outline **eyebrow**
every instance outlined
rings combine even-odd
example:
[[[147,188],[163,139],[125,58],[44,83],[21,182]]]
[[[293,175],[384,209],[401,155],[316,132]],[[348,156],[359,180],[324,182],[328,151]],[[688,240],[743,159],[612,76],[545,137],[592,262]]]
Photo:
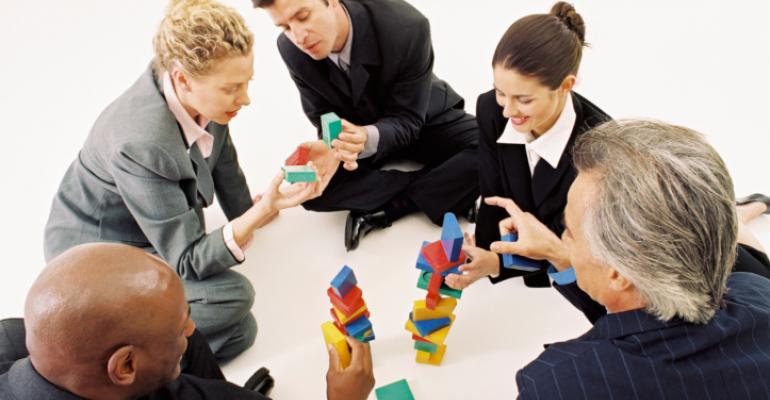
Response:
[[[518,95],[513,95],[513,97],[516,97],[520,99],[526,97],[531,97],[534,95],[528,94],[520,94]],[[503,91],[495,85],[493,83],[493,88],[497,91],[505,93]]]
[[[310,9],[306,6],[303,6],[298,10],[291,14],[291,15],[288,19],[288,20],[292,20],[293,19],[301,12]],[[287,24],[285,23],[276,23],[275,26],[277,27],[281,27]]]

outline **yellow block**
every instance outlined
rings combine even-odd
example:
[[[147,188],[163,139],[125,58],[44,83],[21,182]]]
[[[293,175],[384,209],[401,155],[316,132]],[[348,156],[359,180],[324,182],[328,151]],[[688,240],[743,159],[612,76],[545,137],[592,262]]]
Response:
[[[342,312],[335,307],[333,309],[335,313],[341,324],[345,325],[352,320],[356,319],[362,315],[366,312],[367,308],[366,304],[365,304],[349,316],[345,316]]]
[[[442,328],[430,334],[424,338],[432,343],[439,345],[443,345],[444,342],[455,319],[455,315],[453,314],[449,316],[450,320],[450,325]],[[410,332],[416,335],[420,336],[419,332],[414,325],[412,321],[408,319],[405,325],[405,329]]]
[[[348,367],[351,359],[350,350],[346,341],[345,336],[332,322],[324,322],[321,326],[326,344],[334,347],[338,354],[343,369]]]
[[[447,345],[439,345],[436,353],[432,354],[428,352],[418,350],[416,357],[416,362],[426,364],[436,365],[436,366],[440,365],[443,359],[446,349]]]
[[[413,317],[415,321],[427,320],[430,319],[445,318],[451,315],[457,304],[457,300],[452,297],[442,297],[436,308],[432,310],[427,307],[425,300],[419,300],[414,302],[413,313]]]

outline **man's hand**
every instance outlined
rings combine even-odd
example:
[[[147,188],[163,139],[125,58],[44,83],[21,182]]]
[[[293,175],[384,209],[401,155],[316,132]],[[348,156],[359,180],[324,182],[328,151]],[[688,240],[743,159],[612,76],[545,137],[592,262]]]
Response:
[[[470,261],[459,268],[463,274],[449,274],[445,280],[446,284],[453,289],[462,290],[479,279],[488,276],[498,277],[500,268],[499,259],[497,254],[475,246],[475,237],[465,232],[464,237],[463,252],[467,255]]]
[[[370,347],[368,343],[362,343],[350,337],[345,337],[351,349],[351,362],[349,366],[343,370],[339,358],[337,351],[331,346],[329,346],[329,368],[326,375],[327,385],[327,400],[365,400],[373,388],[375,383],[372,366],[372,359],[370,351]]]
[[[308,161],[312,163],[317,169],[318,181],[328,183],[334,175],[339,167],[340,163],[340,160],[335,151],[329,148],[321,139],[317,141],[306,142],[299,145],[308,149]]]
[[[357,160],[360,153],[364,151],[365,145],[368,138],[368,133],[366,128],[353,124],[343,119],[342,121],[342,131],[336,140],[332,141],[332,146],[339,160],[343,161],[343,167],[347,170],[352,171],[358,168]]]
[[[495,241],[491,244],[490,249],[499,254],[513,254],[537,260],[547,260],[559,270],[566,269],[570,264],[566,250],[558,237],[532,214],[523,212],[511,199],[498,197],[491,197],[483,200],[489,205],[505,208],[510,217],[500,221],[499,226],[501,235],[518,232],[518,240],[514,242]]]

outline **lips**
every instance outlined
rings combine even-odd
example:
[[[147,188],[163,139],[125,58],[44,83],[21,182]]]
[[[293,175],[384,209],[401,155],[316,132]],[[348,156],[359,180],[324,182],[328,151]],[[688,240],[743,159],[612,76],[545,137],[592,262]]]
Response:
[[[519,126],[524,124],[525,123],[529,120],[529,117],[525,116],[526,117],[511,117],[510,119],[512,124],[515,125]]]
[[[317,46],[320,42],[320,41],[308,46],[304,47],[305,51],[312,52]]]
[[[229,112],[225,112],[225,113],[229,118],[233,118],[237,115],[238,111],[237,110],[235,111]]]

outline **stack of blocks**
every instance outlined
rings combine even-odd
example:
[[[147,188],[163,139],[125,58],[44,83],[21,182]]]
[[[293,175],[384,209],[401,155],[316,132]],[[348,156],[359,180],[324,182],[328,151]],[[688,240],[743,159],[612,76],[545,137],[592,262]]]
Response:
[[[306,165],[309,160],[309,148],[301,145],[286,159],[285,164],[282,168],[284,172],[285,180],[290,183],[303,182],[316,182],[316,173],[313,169]]]
[[[441,240],[433,242],[423,242],[415,267],[421,271],[417,287],[428,291],[425,300],[416,300],[405,327],[407,331],[411,332],[415,343],[414,347],[417,351],[416,362],[440,366],[446,349],[445,339],[455,318],[453,312],[463,291],[449,288],[444,282],[445,277],[451,273],[460,273],[459,268],[465,261],[465,255],[462,251],[463,233],[455,216],[451,213],[446,213],[444,217]]]
[[[369,319],[370,314],[363,298],[361,289],[357,285],[357,280],[352,270],[348,266],[344,266],[332,281],[327,293],[333,306],[330,310],[333,320],[321,325],[326,344],[334,346],[340,356],[341,364],[345,369],[350,363],[350,351],[344,336],[350,336],[362,342],[369,342],[375,338],[371,323]]]

